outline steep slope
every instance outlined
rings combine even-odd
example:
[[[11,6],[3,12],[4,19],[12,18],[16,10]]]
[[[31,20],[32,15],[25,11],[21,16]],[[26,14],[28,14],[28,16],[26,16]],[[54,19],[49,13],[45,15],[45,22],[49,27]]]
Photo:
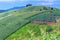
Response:
[[[22,26],[30,22],[30,21],[34,19],[31,19],[31,17],[33,18],[35,16],[40,14],[47,14],[48,12],[50,12],[50,8],[48,7],[47,8],[49,8],[48,10],[43,9],[43,6],[30,6],[30,7],[22,8],[23,9],[13,10],[13,11],[8,11],[8,12],[5,12],[0,14],[0,40],[3,40],[10,35],[23,26]],[[58,13],[58,15],[60,15],[59,13],[60,13],[58,9],[54,9],[55,11],[52,12],[56,12],[56,13],[54,13],[56,15],[56,13]],[[41,9],[41,10],[40,10]],[[58,11],[57,10],[58,10]],[[47,13],[46,13],[47,12]]]

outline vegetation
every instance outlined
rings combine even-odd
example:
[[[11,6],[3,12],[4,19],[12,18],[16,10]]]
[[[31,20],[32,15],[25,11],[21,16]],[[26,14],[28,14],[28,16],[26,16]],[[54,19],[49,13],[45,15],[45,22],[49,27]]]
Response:
[[[43,25],[30,24],[25,25],[23,28],[21,28],[18,30],[13,34],[6,39],[7,40],[60,40],[60,34],[58,34],[57,29],[56,31],[55,26]],[[48,28],[48,31],[49,33],[46,34],[46,29]],[[49,28],[47,27],[51,27]],[[53,28],[53,32],[52,30]],[[52,32],[50,32],[50,31],[51,31]]]
[[[31,6],[33,5],[31,4],[27,4],[26,7]]]
[[[43,7],[44,10],[48,10],[48,8],[47,7]]]
[[[43,9],[43,6],[29,6],[30,7],[22,8],[23,9],[13,10],[13,11],[8,11],[8,12],[0,13],[0,40],[4,40],[6,37],[10,36],[10,34],[14,33],[17,30],[20,29],[20,30],[23,30],[23,31],[20,32],[23,32],[20,34],[20,33],[18,33],[20,37],[20,35],[24,34],[23,38],[25,38],[25,36],[26,36],[30,38],[31,37],[31,39],[37,37],[39,38],[38,35],[43,35],[43,33],[41,32],[42,29],[40,30],[40,27],[43,27],[44,32],[46,32],[46,29],[43,27],[43,25],[31,25],[31,24],[27,24],[28,23],[33,20],[36,19],[37,16],[40,15],[41,19],[43,15],[44,17],[50,16],[51,13],[49,9],[48,10],[45,10]],[[60,16],[60,10],[55,8],[54,8],[54,10],[52,14],[56,16]],[[35,31],[32,33],[37,34],[35,36],[31,36],[29,32],[28,33],[25,33],[25,32],[27,32],[27,30],[32,30],[33,29],[33,31]],[[27,28],[23,29],[25,26],[22,25],[24,25],[27,24]],[[16,36],[16,34],[15,33],[13,37],[17,37],[18,38],[17,36],[18,36],[18,35]],[[31,29],[29,28],[28,27],[30,26],[31,27]],[[40,11],[40,8],[42,11]],[[49,8],[48,6],[47,8]],[[24,27],[22,28],[22,26]],[[36,27],[34,28],[34,26]],[[30,25],[28,26],[28,25]],[[36,30],[38,30],[36,31]],[[27,34],[29,34],[27,35]],[[45,16],[44,15],[45,15]],[[45,18],[46,19],[46,18]],[[20,28],[21,28],[21,29]],[[28,28],[28,29],[27,28]],[[57,29],[56,30],[57,30]],[[25,30],[25,31],[24,30]],[[35,32],[35,33],[34,32]],[[25,34],[24,33],[25,33]],[[33,34],[32,34],[33,35]],[[48,34],[47,34],[48,35]],[[58,35],[59,36],[59,35]],[[21,38],[22,38],[22,37]]]
[[[53,10],[53,8],[50,9]]]
[[[49,26],[46,28],[46,32],[52,32],[53,30],[51,26]]]

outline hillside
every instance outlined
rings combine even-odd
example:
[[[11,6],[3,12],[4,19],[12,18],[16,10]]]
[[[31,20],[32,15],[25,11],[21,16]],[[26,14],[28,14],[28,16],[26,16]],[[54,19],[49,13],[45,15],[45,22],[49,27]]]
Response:
[[[11,35],[5,40],[60,40],[60,31],[59,33],[60,30],[57,30],[60,28],[58,26],[54,27],[56,26],[43,25],[30,24],[26,24],[28,25],[23,26],[23,28],[21,28]],[[48,33],[46,31],[47,27],[49,30],[49,27],[53,29],[52,32]]]
[[[2,13],[0,13],[0,40],[4,40],[5,39],[17,30],[19,29],[34,19],[32,18],[36,18],[34,17],[41,14],[43,17],[45,13],[46,17],[48,13],[49,16],[51,14],[51,10],[50,12],[51,8],[49,7],[45,7],[48,9],[44,9],[44,6],[31,6],[29,7],[28,7],[16,10],[6,12]],[[52,14],[56,16],[60,16],[60,10],[55,8],[54,9]]]

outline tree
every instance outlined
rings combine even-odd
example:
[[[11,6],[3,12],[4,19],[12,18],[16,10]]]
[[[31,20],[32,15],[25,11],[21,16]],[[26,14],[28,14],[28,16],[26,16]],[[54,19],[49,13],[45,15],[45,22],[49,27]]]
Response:
[[[50,9],[53,10],[53,8]]]
[[[31,4],[27,4],[26,7],[31,6],[33,5]]]

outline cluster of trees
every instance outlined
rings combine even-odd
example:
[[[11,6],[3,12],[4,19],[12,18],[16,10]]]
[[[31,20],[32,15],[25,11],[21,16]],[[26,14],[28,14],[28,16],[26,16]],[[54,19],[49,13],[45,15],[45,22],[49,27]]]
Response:
[[[26,7],[31,6],[33,5],[31,4],[27,4]]]

